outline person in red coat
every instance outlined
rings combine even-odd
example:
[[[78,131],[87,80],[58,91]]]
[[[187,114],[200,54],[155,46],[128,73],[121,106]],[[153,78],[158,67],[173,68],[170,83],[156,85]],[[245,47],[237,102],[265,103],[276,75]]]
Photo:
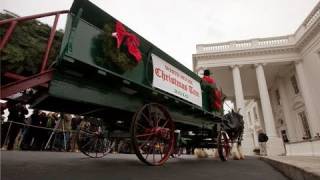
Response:
[[[216,88],[216,84],[215,80],[211,77],[210,76],[211,73],[210,72],[207,68],[205,71],[204,69],[204,75],[202,79],[204,81],[209,84],[214,88]]]
[[[212,108],[218,111],[220,111],[222,107],[222,93],[217,89],[215,80],[210,75],[210,70],[206,69],[205,71],[204,69],[204,75],[202,79],[202,81],[208,84],[212,87],[212,94],[209,96],[213,97],[214,100],[212,102],[210,99],[210,103],[212,107]]]

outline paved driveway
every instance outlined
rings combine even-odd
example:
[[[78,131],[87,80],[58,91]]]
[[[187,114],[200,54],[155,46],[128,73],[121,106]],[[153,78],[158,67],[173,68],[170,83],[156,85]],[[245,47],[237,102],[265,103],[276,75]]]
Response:
[[[4,180],[65,180],[96,180],[100,179],[109,180],[195,180],[285,180],[286,178],[280,173],[264,162],[254,157],[250,157],[242,161],[234,161],[222,162],[219,160],[211,158],[203,159],[198,159],[193,156],[184,156],[180,158],[170,159],[164,166],[158,167],[153,167],[147,166],[139,161],[135,155],[115,154],[111,154],[101,159],[90,159],[86,158],[80,153],[39,152],[1,151],[1,179]]]

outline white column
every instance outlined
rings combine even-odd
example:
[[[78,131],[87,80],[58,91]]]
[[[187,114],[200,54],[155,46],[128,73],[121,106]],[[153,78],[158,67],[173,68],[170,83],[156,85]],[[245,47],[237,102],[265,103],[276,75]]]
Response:
[[[266,81],[264,71],[262,64],[258,64],[257,66],[256,64],[256,72],[258,84],[259,91],[261,102],[262,109],[265,125],[265,129],[268,136],[277,136],[276,130],[275,127],[274,118],[271,106],[268,90]]]
[[[256,99],[257,105],[257,112],[260,124],[263,130],[264,128],[265,130],[265,123],[263,114],[262,109],[262,105],[260,104],[262,104],[260,99]]]
[[[285,153],[282,138],[278,137],[276,131],[272,109],[269,96],[266,80],[264,72],[263,65],[262,64],[258,64],[257,66],[256,64],[256,73],[261,103],[263,115],[266,134],[268,135],[269,139],[267,143],[267,154],[270,155],[281,155]]]
[[[242,146],[244,154],[248,155],[252,155],[253,154],[252,149],[253,151],[253,142],[252,142],[248,126],[248,121],[247,114],[244,113],[244,98],[241,80],[239,65],[233,65],[235,66],[231,66],[232,70],[234,86],[235,96],[237,110],[241,109],[240,110],[239,113],[243,116],[244,122],[244,128]]]
[[[237,110],[241,109],[240,110],[240,115],[241,113],[244,117],[244,114],[242,113],[244,109],[244,98],[242,86],[240,72],[239,66],[237,65],[231,66],[232,69],[233,79],[234,86],[235,96]]]
[[[293,120],[296,118],[292,118],[290,109],[289,105],[289,101],[286,91],[287,93],[286,88],[282,79],[279,77],[277,80],[277,84],[279,91],[280,96],[280,100],[282,108],[284,115],[284,119],[286,123],[287,131],[288,135],[288,139],[291,141],[295,141],[297,140],[297,136],[296,129],[294,125],[295,122]]]
[[[259,147],[258,136],[256,129],[255,128],[253,129],[253,133],[254,139],[255,147]]]
[[[300,88],[299,90],[301,91],[304,101],[306,107],[306,111],[308,119],[310,129],[312,138],[316,133],[320,133],[320,122],[318,118],[317,117],[317,112],[314,105],[313,104],[311,95],[310,97],[309,86],[307,85],[307,81],[305,75],[302,63],[302,61],[297,61],[296,63],[295,61],[295,66],[297,74],[297,78],[299,82]]]

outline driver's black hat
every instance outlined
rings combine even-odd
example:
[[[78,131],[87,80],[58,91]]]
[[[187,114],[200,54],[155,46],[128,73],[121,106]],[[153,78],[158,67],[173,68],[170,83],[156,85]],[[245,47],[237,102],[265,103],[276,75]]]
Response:
[[[207,76],[209,76],[211,74],[210,71],[211,70],[205,69],[204,71],[204,75]]]

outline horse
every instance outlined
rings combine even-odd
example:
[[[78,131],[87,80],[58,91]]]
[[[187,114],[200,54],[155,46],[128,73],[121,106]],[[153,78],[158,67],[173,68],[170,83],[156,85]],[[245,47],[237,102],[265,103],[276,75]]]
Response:
[[[226,113],[223,117],[223,129],[228,135],[232,146],[231,151],[231,153],[234,159],[238,160],[240,159],[244,159],[244,156],[241,149],[241,144],[243,133],[244,127],[244,123],[243,116],[238,112],[236,112],[232,110],[232,111],[227,114]]]

